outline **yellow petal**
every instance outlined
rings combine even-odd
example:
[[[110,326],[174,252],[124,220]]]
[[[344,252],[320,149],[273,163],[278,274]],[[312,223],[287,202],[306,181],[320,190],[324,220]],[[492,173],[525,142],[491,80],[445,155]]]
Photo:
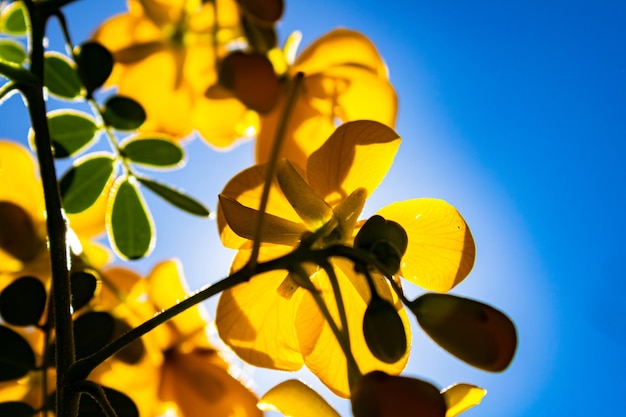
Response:
[[[469,228],[460,214],[454,207],[442,200],[426,198],[417,199],[394,203],[384,208],[377,213],[385,218],[399,223],[405,230],[408,236],[408,247],[401,264],[401,275],[406,279],[428,290],[446,292],[462,281],[469,273],[473,267],[475,256],[475,244]]]
[[[450,386],[442,390],[442,394],[446,403],[447,408],[446,417],[454,417],[471,408],[479,404],[488,391],[480,387],[464,383],[459,383]]]
[[[223,361],[214,350],[195,350],[188,353],[184,353],[174,350],[168,354],[163,366],[160,397],[162,400],[174,402],[178,408],[180,417],[259,417],[263,414],[256,406],[257,398],[239,381],[230,375]]]
[[[331,135],[335,128],[335,121],[332,114],[321,113],[311,105],[307,86],[307,81],[305,77],[304,87],[301,91],[302,97],[296,103],[287,127],[281,155],[301,167],[305,167],[308,156],[321,146],[327,138]],[[277,127],[281,119],[286,99],[282,97],[273,110],[262,118],[256,144],[256,162],[263,163],[268,161],[275,138]]]
[[[259,211],[243,206],[235,200],[220,194],[219,201],[219,207],[230,228],[240,237],[251,240],[258,239],[263,242],[279,244],[290,246],[296,246],[300,240],[302,235],[307,231],[306,227],[302,224],[292,222],[270,214],[265,214],[260,236],[255,236],[259,215]]]
[[[216,315],[216,325],[220,336],[243,360],[256,366],[287,370],[297,370],[302,366],[303,360],[294,324],[300,301],[304,293],[302,289],[297,290],[287,297],[280,290],[288,275],[286,271],[277,270],[255,276],[248,282],[240,284],[222,293],[218,303]],[[263,244],[259,256],[260,261],[276,258],[291,249],[283,246]],[[235,269],[250,258],[250,249],[239,251],[233,265]]]
[[[371,195],[385,176],[392,163],[400,143],[400,138],[392,129],[378,122],[361,120],[347,123],[339,127],[323,145],[310,156],[307,165],[307,173],[308,181],[312,188],[332,206],[336,205],[358,188],[364,187],[367,191],[367,195]]]
[[[375,370],[382,370],[390,374],[399,374],[404,368],[408,360],[408,352],[396,363],[390,364],[380,361],[370,352],[363,335],[363,318],[369,299],[369,290],[363,276],[357,275],[354,271],[353,265],[346,261],[332,261],[341,267],[335,269],[341,290],[343,302],[346,307],[351,348],[360,370],[363,374]],[[346,361],[345,356],[328,324],[324,322],[324,326],[320,332],[313,350],[305,356],[305,364],[318,378],[336,394],[347,398],[350,394]],[[326,274],[320,271],[315,277],[314,281],[336,322],[340,323],[336,302]],[[406,312],[397,298],[390,290],[383,277],[377,277],[376,283],[379,294],[393,303],[397,308],[407,333],[407,340],[410,347],[410,326]],[[317,306],[310,293],[306,293],[301,302],[300,311],[317,311]],[[298,332],[303,333],[312,332],[307,326],[297,322]]]
[[[262,396],[257,405],[261,410],[268,411],[277,411],[281,413],[286,417],[339,417],[337,411],[332,408],[321,395],[299,380],[287,380],[271,388],[266,394]]]
[[[258,210],[260,204],[262,191],[265,180],[265,165],[256,165],[245,170],[239,173],[228,182],[222,191],[221,195],[230,199],[235,200],[240,204],[251,209]],[[271,186],[266,213],[293,223],[297,224],[301,223],[301,220],[281,191],[278,185],[274,182]],[[226,247],[237,249],[248,240],[236,234],[228,224],[224,215],[223,209],[220,204],[217,211],[217,222],[218,228],[222,242]],[[302,224],[303,231],[307,230]]]
[[[333,211],[329,205],[319,196],[315,193],[296,169],[287,159],[281,159],[277,165],[277,180],[283,193],[287,199],[303,221],[311,231],[315,231],[325,224],[333,216]]]
[[[360,33],[355,31],[344,29],[338,29],[332,31],[317,39],[314,43],[307,47],[297,59],[294,65],[293,72],[303,71],[306,74],[313,74],[323,72],[328,69],[340,65],[346,65],[361,66],[374,71],[381,77],[387,77],[387,70],[385,65],[374,45],[367,37]]]
[[[190,292],[183,277],[182,266],[177,260],[169,260],[160,263],[155,266],[147,278],[148,280],[150,300],[154,305],[157,310],[166,309],[176,304],[184,299]],[[188,309],[171,320],[167,322],[165,326],[171,326],[173,338],[169,341],[168,345],[164,347],[164,350],[173,345],[177,345],[189,339],[194,336],[199,336],[193,340],[197,343],[201,340],[206,339],[206,328],[208,324],[208,313],[198,305]]]

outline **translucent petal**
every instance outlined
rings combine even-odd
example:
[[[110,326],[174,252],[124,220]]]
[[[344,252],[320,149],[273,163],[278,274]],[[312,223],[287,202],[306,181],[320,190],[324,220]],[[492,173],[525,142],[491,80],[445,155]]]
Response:
[[[387,77],[387,70],[385,65],[374,45],[367,37],[360,33],[355,31],[344,29],[336,29],[317,39],[314,43],[307,47],[297,59],[293,68],[293,72],[303,71],[306,74],[313,74],[323,72],[330,68],[341,65],[348,65],[361,66],[372,70],[381,77]]]
[[[284,292],[279,292],[288,275],[286,271],[279,270],[257,275],[248,282],[240,284],[222,293],[217,306],[216,324],[220,337],[245,361],[256,366],[287,370],[297,370],[302,366],[303,362],[295,326],[297,310],[305,290],[298,289],[286,297]],[[288,252],[291,248],[266,244],[261,247],[259,255],[261,261],[275,258]],[[239,250],[233,264],[233,269],[237,269],[249,259],[250,249]]]
[[[335,269],[342,293],[342,298],[347,310],[347,316],[351,347],[353,353],[361,372],[366,373],[373,370],[382,370],[390,374],[399,374],[404,368],[408,359],[408,351],[398,362],[391,364],[385,363],[375,358],[367,346],[362,331],[363,316],[369,300],[369,290],[363,276],[358,276],[349,262],[334,262],[342,267]],[[336,394],[347,398],[350,394],[348,380],[347,365],[344,353],[337,342],[331,328],[325,323],[320,333],[316,344],[313,350],[305,356],[305,365],[326,385]],[[337,323],[339,319],[336,303],[327,276],[321,272],[316,275],[315,283]],[[379,293],[393,303],[397,308],[405,328],[410,347],[410,327],[407,315],[397,297],[393,296],[388,285],[381,276],[377,278],[376,285],[380,288]],[[300,305],[301,310],[316,311],[317,305],[310,294],[307,292]],[[298,332],[304,332],[310,331],[298,322]]]
[[[301,381],[292,379],[280,383],[269,390],[266,394],[262,396],[257,405],[261,410],[268,411],[277,411],[288,417],[339,417],[339,414],[326,401],[322,396]]]
[[[425,198],[393,203],[376,213],[387,219],[397,222],[406,230],[408,237],[408,247],[401,264],[401,275],[406,279],[428,290],[446,292],[462,281],[469,273],[473,267],[475,256],[475,244],[469,228],[460,214],[454,207],[442,200]]]
[[[184,279],[182,270],[182,266],[178,261],[172,260],[168,260],[160,263],[156,265],[148,276],[149,293],[150,299],[157,311],[171,307],[184,299],[190,292]],[[209,319],[208,314],[199,304],[181,313],[164,325],[172,329],[170,334],[174,337],[167,345],[162,348],[164,350],[188,340],[193,336],[200,336],[195,339],[196,343],[206,337],[206,329]]]
[[[307,165],[307,173],[308,181],[312,188],[332,206],[337,204],[358,188],[364,187],[367,191],[367,195],[371,195],[383,179],[390,168],[401,141],[398,135],[390,128],[378,122],[361,120],[347,123],[339,127],[321,147],[310,156]]]
[[[259,208],[263,186],[265,179],[265,165],[256,165],[238,173],[225,186],[221,194],[222,195],[234,200],[246,207],[257,210]],[[273,183],[270,190],[269,198],[266,213],[296,223],[301,223],[301,220],[281,191],[277,184]],[[218,205],[217,216],[217,222],[218,228],[222,242],[226,247],[237,249],[248,240],[237,235],[228,225],[222,208]]]
[[[230,374],[226,365],[214,350],[197,350],[186,353],[175,350],[168,355],[163,366],[160,395],[161,399],[174,402],[177,406],[182,417],[229,417],[233,416],[244,417],[259,417],[263,414],[256,406],[257,400],[256,396]]]
[[[464,383],[459,383],[449,386],[442,390],[442,394],[446,403],[447,408],[446,417],[455,417],[465,411],[479,404],[487,393],[487,391],[480,387]]]

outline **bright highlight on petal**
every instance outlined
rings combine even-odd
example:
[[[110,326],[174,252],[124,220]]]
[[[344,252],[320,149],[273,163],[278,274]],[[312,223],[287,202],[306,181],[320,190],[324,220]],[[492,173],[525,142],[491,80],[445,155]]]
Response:
[[[271,388],[266,394],[262,396],[257,405],[261,410],[268,411],[276,411],[280,412],[286,417],[339,417],[340,415],[326,402],[322,396],[301,381],[297,380],[287,380]]]
[[[464,383],[458,383],[445,388],[441,392],[446,403],[447,408],[446,417],[454,417],[479,404],[487,393],[487,391],[480,387]]]
[[[384,208],[377,213],[383,217],[396,222],[403,226],[409,236],[407,251],[402,260],[401,275],[406,279],[428,290],[443,292],[448,291],[462,281],[469,273],[473,267],[475,256],[475,244],[469,228],[458,211],[448,203],[442,200],[426,198],[417,199],[394,203]]]

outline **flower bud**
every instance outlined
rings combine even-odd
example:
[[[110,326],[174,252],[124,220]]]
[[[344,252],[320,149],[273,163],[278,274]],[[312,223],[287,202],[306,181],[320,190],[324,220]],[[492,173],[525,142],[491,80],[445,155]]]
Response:
[[[413,378],[389,375],[381,371],[373,371],[363,376],[354,386],[351,398],[352,409],[354,417],[444,417],[446,413],[446,405],[444,399],[437,388],[428,382]]]
[[[385,268],[383,273],[391,275],[397,273],[400,268],[402,257],[406,251],[408,243],[408,236],[402,226],[393,221],[385,219],[379,215],[375,215],[370,218],[362,227],[355,238],[354,247],[360,249],[370,252]]]
[[[0,202],[0,248],[12,256],[23,262],[32,260],[37,254],[40,248],[41,243],[36,234],[34,226],[30,217],[27,212],[17,205],[9,202]]]
[[[375,357],[385,363],[394,363],[401,359],[407,350],[407,339],[404,326],[398,313],[392,304],[386,300],[382,299],[378,294],[374,293],[365,312],[363,320],[363,334],[368,347]]]

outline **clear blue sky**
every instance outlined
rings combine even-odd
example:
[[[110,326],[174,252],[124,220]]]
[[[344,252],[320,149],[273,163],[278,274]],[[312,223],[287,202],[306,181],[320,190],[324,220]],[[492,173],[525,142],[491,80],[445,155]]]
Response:
[[[291,0],[279,31],[282,38],[296,28],[304,33],[303,46],[338,25],[362,31],[374,41],[386,61],[401,100],[397,129],[404,141],[392,171],[366,208],[370,213],[392,201],[418,197],[436,197],[448,200],[462,212],[475,235],[478,254],[474,272],[453,293],[483,300],[507,312],[518,324],[520,341],[518,356],[504,374],[487,374],[464,365],[436,347],[414,326],[414,353],[406,373],[425,376],[441,387],[460,380],[484,386],[489,392],[482,405],[463,415],[504,417],[617,415],[624,384],[626,340],[626,278],[622,264],[626,261],[626,223],[624,218],[626,165],[626,1],[433,2],[315,1]],[[225,274],[231,254],[219,248],[214,223],[181,214],[151,198],[159,235],[157,252],[135,266],[144,271],[159,259],[174,256],[182,257],[192,288],[197,288]],[[253,162],[250,142],[219,156],[219,164],[204,162],[217,155],[197,141],[189,144],[188,171],[164,174],[161,179],[182,186],[214,209],[218,191],[235,172]],[[102,17],[123,9],[122,0],[99,1],[84,0],[68,8],[72,32],[77,42],[88,36]],[[20,100],[12,97],[0,110],[0,137],[24,140],[29,126]],[[260,394],[268,388],[267,376],[277,373],[253,372]],[[343,415],[347,404],[339,403]]]

